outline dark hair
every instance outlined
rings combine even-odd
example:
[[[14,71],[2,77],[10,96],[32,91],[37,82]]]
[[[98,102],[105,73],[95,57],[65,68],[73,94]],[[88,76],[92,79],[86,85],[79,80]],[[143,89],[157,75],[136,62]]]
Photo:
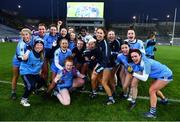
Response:
[[[78,37],[76,43],[76,48],[77,46],[78,41],[79,41],[83,42],[83,46],[82,50],[84,50],[86,48],[86,44],[82,39],[82,37]]]
[[[126,45],[128,45],[130,47],[129,43],[126,41],[122,41],[120,47],[125,44]]]
[[[73,29],[73,33],[75,33],[75,28],[71,27],[68,27],[67,30],[70,31],[68,30]]]
[[[127,31],[127,34],[129,30],[130,30],[134,31],[135,35],[135,39],[137,39],[136,31],[135,30],[134,25],[133,25],[129,26],[129,27]]]
[[[82,27],[81,26],[80,31],[87,31],[87,28],[86,27]]]
[[[140,55],[142,55],[141,51],[138,49],[130,49],[128,57],[128,61],[129,63],[134,61],[132,60],[131,56],[131,53],[135,52],[139,54]]]
[[[61,32],[62,29],[66,29],[66,31],[68,31],[66,27],[62,27],[60,30]]]
[[[99,27],[98,26],[97,31],[100,29],[103,30],[103,31],[105,35],[104,39],[107,39],[107,30],[103,27]]]
[[[54,24],[52,24],[49,26],[50,28],[53,27],[57,28],[58,27]]]
[[[107,34],[111,31],[115,33],[116,34],[115,30],[111,29],[109,29],[107,33]]]
[[[62,40],[66,40],[69,44],[68,39],[64,38],[62,38],[59,40],[59,44],[61,44]]]
[[[77,41],[81,41],[84,42],[82,39],[82,37],[78,37],[77,40]]]
[[[134,30],[135,32],[134,25],[130,25],[128,29],[129,30]]]
[[[71,41],[70,40],[74,42],[76,45],[78,37],[75,32],[71,32],[70,34],[69,32],[69,40],[67,41]],[[74,33],[75,35],[75,39],[73,40],[71,40],[71,34]]]
[[[155,32],[149,32],[147,38],[149,39],[156,35]]]
[[[47,28],[45,24],[43,23],[39,23],[38,27],[41,26],[45,26],[43,27]]]

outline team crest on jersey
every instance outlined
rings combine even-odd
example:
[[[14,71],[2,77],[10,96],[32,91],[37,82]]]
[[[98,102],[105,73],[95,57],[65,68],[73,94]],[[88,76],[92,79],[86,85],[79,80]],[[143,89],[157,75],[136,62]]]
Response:
[[[58,56],[58,54],[57,52],[55,56]]]
[[[21,48],[21,51],[23,51],[23,48]]]

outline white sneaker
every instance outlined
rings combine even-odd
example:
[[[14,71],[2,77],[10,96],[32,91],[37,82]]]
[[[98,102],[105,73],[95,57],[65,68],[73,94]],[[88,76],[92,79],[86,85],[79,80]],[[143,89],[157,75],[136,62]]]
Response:
[[[27,99],[21,99],[20,104],[21,104],[25,107],[29,107],[31,105],[29,104]]]
[[[128,97],[127,100],[128,101],[132,102],[130,101],[132,101],[132,97]]]

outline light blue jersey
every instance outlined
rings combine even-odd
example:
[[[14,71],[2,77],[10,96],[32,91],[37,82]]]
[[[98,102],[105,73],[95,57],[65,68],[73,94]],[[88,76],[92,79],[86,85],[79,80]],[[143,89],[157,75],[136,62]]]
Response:
[[[28,59],[27,61],[22,61],[20,65],[20,74],[22,75],[33,74],[34,75],[39,74],[43,64],[43,60],[40,59],[40,56],[39,58],[35,57],[34,53],[33,52],[32,50],[29,54]]]
[[[40,38],[44,40],[48,37],[49,33],[45,33],[44,36],[40,36],[39,33],[36,33],[31,36],[35,39],[34,40],[38,38]]]
[[[145,47],[145,51],[147,56],[154,56],[154,52],[155,48],[156,40],[152,39],[148,39],[147,41],[146,39]]]
[[[75,47],[76,46],[74,42],[71,40],[69,42],[69,47],[68,48],[72,51]]]
[[[16,53],[13,58],[13,66],[19,67],[20,65],[21,60],[22,62],[22,57],[27,51],[28,49],[30,51],[33,47],[33,41],[31,40],[30,39],[29,43],[27,43],[21,39],[20,39],[17,45],[16,49]]]
[[[52,34],[47,34],[44,39],[44,48],[46,49],[47,48],[52,49],[53,43],[57,41],[57,36],[56,35],[54,36],[50,35]]]
[[[143,57],[141,61],[140,65],[136,65],[136,67],[139,67],[139,70],[140,72],[144,71],[144,73],[148,75],[150,78],[159,79],[167,79],[167,81],[170,80],[172,80],[172,76],[173,74],[171,70],[165,65],[164,65],[159,62],[149,58]],[[138,72],[138,70],[136,71],[135,72]],[[134,67],[133,70],[134,71]]]
[[[57,73],[60,73],[61,78],[57,84],[57,87],[55,87],[59,90],[63,89],[64,88],[68,88],[68,89],[72,87],[73,81],[73,79],[74,77],[79,75],[81,73],[77,70],[75,69],[77,68],[74,68],[70,71],[66,71],[68,70],[64,69],[61,71]]]
[[[144,42],[141,40],[135,39],[134,41],[124,40],[127,41],[130,46],[130,49],[139,49],[144,56],[145,54]]]
[[[65,52],[60,49],[62,48],[58,48],[54,53],[54,59],[51,65],[51,70],[55,73],[59,72],[58,71],[63,69],[64,63],[64,62],[67,57],[72,55],[72,53],[70,49],[67,49]]]
[[[124,66],[126,70],[129,65],[128,61],[128,57],[122,53],[118,54],[116,61],[116,63],[124,65]]]

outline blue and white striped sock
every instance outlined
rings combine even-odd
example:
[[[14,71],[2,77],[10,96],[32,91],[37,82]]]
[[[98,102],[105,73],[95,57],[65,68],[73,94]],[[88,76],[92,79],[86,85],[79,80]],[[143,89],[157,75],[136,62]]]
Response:
[[[155,114],[156,114],[156,107],[151,107],[150,109],[150,113]]]
[[[96,90],[92,90],[93,95],[94,94],[97,94]]]

